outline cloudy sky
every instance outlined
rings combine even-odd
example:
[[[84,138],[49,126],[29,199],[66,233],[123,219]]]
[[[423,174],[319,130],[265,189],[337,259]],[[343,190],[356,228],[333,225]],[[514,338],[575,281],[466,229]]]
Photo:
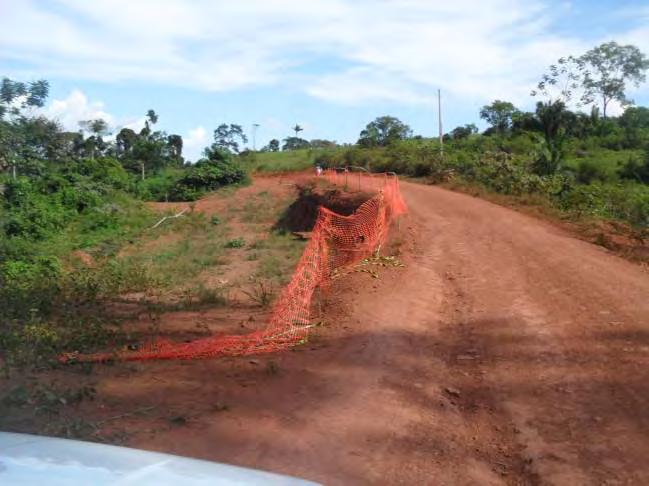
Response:
[[[306,128],[301,136],[353,142],[366,123],[379,115],[392,114],[409,123],[417,134],[430,135],[437,133],[435,90],[442,89],[445,128],[477,121],[480,106],[494,99],[508,99],[521,108],[531,108],[535,100],[528,95],[547,66],[561,56],[578,55],[608,39],[636,45],[649,54],[649,1],[601,0],[552,1],[504,0],[11,0],[0,0],[0,75],[22,80],[45,78],[52,83],[51,97],[45,113],[59,119],[68,129],[76,129],[78,120],[102,117],[115,129],[124,126],[138,127],[149,107],[160,113],[159,128],[184,136],[187,155],[193,159],[208,142],[215,127],[222,122],[242,124],[249,132],[252,123],[259,123],[257,147],[274,138],[284,138],[296,122]],[[638,104],[649,105],[649,84],[629,92]]]

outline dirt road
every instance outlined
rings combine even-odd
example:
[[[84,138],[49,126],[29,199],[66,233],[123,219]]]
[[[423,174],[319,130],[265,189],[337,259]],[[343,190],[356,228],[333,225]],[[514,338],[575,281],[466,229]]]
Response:
[[[138,366],[164,379],[133,388],[128,396],[117,397],[134,405],[153,400],[194,415],[186,423],[135,435],[131,445],[256,467],[300,476],[330,484],[649,484],[649,274],[637,266],[540,221],[478,199],[432,187],[403,183],[402,189],[411,210],[400,232],[405,268],[385,268],[378,280],[361,273],[342,279],[325,307],[326,326],[311,344],[283,354],[251,360],[244,359],[195,362],[146,363]],[[100,391],[110,398],[110,384]]]

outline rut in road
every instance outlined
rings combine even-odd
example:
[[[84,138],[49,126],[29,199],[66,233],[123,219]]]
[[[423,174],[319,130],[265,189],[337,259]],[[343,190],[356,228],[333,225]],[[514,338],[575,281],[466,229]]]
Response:
[[[331,325],[311,348],[282,355],[281,372],[275,379],[237,393],[230,413],[203,419],[199,433],[176,428],[138,445],[176,452],[282,472],[334,484],[649,484],[649,290],[649,275],[639,267],[569,235],[551,225],[485,201],[430,186],[402,183],[402,191],[411,212],[401,229],[406,269],[386,269],[378,281],[359,274],[342,280],[326,311]],[[207,400],[216,395],[216,385],[205,385],[192,400]],[[206,372],[216,364],[202,362]]]

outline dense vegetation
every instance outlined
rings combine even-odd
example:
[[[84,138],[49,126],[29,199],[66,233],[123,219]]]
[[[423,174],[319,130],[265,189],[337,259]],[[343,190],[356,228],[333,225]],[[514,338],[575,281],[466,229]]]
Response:
[[[542,128],[513,129],[505,134],[474,134],[458,137],[445,135],[442,153],[439,141],[419,138],[394,141],[388,145],[367,149],[358,147],[333,150],[316,155],[315,162],[325,167],[361,166],[373,171],[390,171],[414,177],[426,177],[435,182],[453,181],[479,185],[491,191],[514,196],[541,195],[558,207],[580,213],[623,220],[639,227],[649,227],[649,151],[646,147],[649,135],[649,123],[625,128],[626,115],[616,119],[610,118],[595,125],[569,125],[570,129],[582,131],[578,136],[567,133],[561,143],[561,156],[554,159],[543,137]],[[624,115],[649,114],[649,108],[634,108],[626,111]],[[526,114],[527,121],[536,120],[533,116]]]
[[[96,307],[105,296],[145,289],[152,284],[145,266],[128,264],[114,257],[123,244],[133,239],[156,220],[141,201],[154,200],[193,201],[208,191],[247,180],[246,173],[235,160],[241,129],[235,125],[223,125],[215,130],[213,145],[205,149],[204,158],[194,165],[185,164],[182,154],[182,137],[153,130],[159,116],[149,109],[144,127],[139,132],[123,127],[113,138],[109,137],[107,124],[102,120],[88,120],[81,123],[79,132],[66,132],[57,123],[37,114],[47,99],[49,86],[45,80],[27,84],[4,78],[0,87],[0,357],[5,366],[18,362],[37,363],[36,356],[49,356],[63,346],[76,346],[81,339],[88,345],[97,344],[109,334],[100,321]],[[73,254],[81,249],[95,261],[92,265],[82,264]]]

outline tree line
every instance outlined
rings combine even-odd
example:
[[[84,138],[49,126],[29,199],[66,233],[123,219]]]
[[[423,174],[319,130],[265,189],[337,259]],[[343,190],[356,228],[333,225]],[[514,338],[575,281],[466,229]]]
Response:
[[[479,116],[490,126],[483,132],[483,136],[508,137],[523,133],[532,134],[537,142],[537,156],[532,169],[540,175],[555,173],[564,159],[566,140],[596,136],[606,141],[608,148],[621,149],[643,148],[647,141],[647,130],[649,126],[649,108],[633,106],[633,101],[626,96],[628,85],[637,86],[646,81],[646,73],[649,68],[649,60],[636,46],[619,44],[612,41],[596,47],[579,56],[562,57],[544,73],[531,95],[540,98],[533,111],[523,111],[508,101],[496,100],[480,109]],[[361,132],[357,142],[358,146],[367,148],[387,146],[397,141],[415,138],[410,127],[395,117],[382,116],[369,123]],[[465,139],[478,133],[478,127],[473,122],[455,128],[443,136],[445,141]],[[608,111],[613,100],[626,109],[619,117],[610,117]],[[578,110],[568,109],[573,103]],[[590,105],[589,113],[582,110]]]

